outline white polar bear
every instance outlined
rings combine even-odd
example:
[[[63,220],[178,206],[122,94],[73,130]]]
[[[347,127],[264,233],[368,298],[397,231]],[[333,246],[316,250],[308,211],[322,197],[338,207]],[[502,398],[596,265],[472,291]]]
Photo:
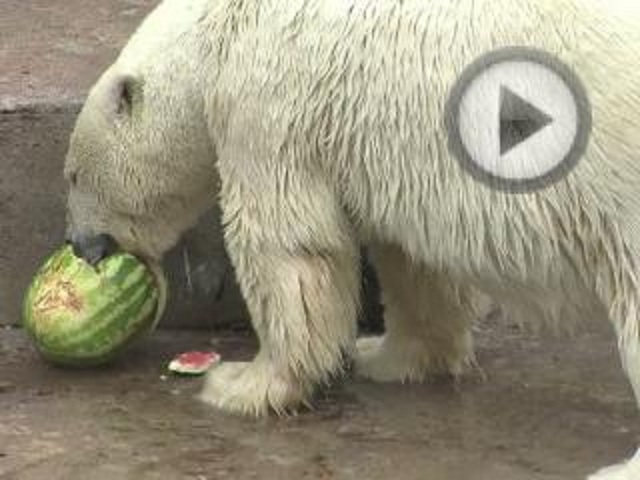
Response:
[[[72,135],[65,173],[69,183],[69,234],[79,253],[90,240],[112,236],[122,248],[157,261],[218,197],[223,211],[226,244],[260,342],[260,351],[251,363],[226,363],[210,372],[201,399],[219,408],[247,414],[283,413],[309,401],[314,389],[342,371],[345,358],[353,354],[358,372],[375,380],[420,380],[435,372],[459,373],[473,358],[469,323],[473,316],[473,290],[483,290],[527,318],[565,323],[585,312],[600,312],[616,327],[622,360],[636,393],[640,397],[640,134],[640,7],[636,0],[340,0],[166,0],[150,16],[92,90]],[[563,180],[537,192],[514,194],[493,190],[466,173],[448,150],[444,115],[449,93],[465,67],[486,52],[513,45],[533,47],[552,53],[581,77],[593,106],[591,142],[579,164]],[[387,332],[383,338],[355,341],[359,293],[358,247],[369,244],[383,287]],[[594,476],[600,480],[640,479],[640,456]]]

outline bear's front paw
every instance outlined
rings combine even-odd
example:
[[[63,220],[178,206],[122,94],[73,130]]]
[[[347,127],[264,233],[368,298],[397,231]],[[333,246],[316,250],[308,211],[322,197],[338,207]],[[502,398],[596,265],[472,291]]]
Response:
[[[280,415],[294,411],[306,402],[304,389],[293,381],[288,380],[285,376],[278,375],[271,366],[259,360],[253,362],[236,362],[220,364],[208,373],[203,391],[199,396],[200,400],[217,408],[231,413],[258,417],[267,415],[271,410]]]

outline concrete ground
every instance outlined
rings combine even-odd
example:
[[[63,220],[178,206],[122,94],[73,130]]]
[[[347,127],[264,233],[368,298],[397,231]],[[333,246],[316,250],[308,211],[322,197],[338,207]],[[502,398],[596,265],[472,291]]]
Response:
[[[575,480],[601,466],[624,459],[640,439],[635,403],[619,367],[612,338],[604,328],[584,333],[570,340],[526,334],[509,325],[488,320],[478,327],[478,357],[487,379],[470,373],[457,385],[444,381],[422,386],[379,385],[357,380],[349,380],[318,397],[315,410],[287,419],[250,420],[225,416],[193,400],[201,379],[174,377],[164,370],[173,354],[192,348],[214,348],[228,360],[249,358],[255,347],[251,336],[220,334],[212,343],[204,333],[160,331],[105,370],[67,371],[51,367],[40,360],[19,330],[5,330],[0,345],[0,480],[120,480],[304,479],[493,480]]]

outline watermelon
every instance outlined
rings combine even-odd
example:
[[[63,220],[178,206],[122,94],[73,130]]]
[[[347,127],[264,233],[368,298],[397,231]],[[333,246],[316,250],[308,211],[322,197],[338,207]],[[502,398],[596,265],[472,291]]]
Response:
[[[168,369],[174,373],[186,375],[200,375],[206,373],[212,366],[220,361],[220,355],[215,352],[201,352],[196,351],[192,352],[187,352],[177,355],[169,364]]]
[[[75,256],[71,246],[65,246],[53,254],[38,271],[26,293],[23,308],[23,324],[42,356],[53,363],[70,366],[93,366],[108,362],[135,340],[151,332],[160,318],[166,300],[166,282],[158,267],[150,267],[131,254],[119,252],[103,260],[95,267]]]

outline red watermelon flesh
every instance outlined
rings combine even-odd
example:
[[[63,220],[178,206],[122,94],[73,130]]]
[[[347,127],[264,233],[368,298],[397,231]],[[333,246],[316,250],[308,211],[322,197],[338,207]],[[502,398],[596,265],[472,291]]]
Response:
[[[202,352],[194,351],[180,354],[171,361],[169,365],[169,370],[178,373],[193,375],[197,375],[205,373],[215,364],[220,361],[220,355],[215,352]]]

